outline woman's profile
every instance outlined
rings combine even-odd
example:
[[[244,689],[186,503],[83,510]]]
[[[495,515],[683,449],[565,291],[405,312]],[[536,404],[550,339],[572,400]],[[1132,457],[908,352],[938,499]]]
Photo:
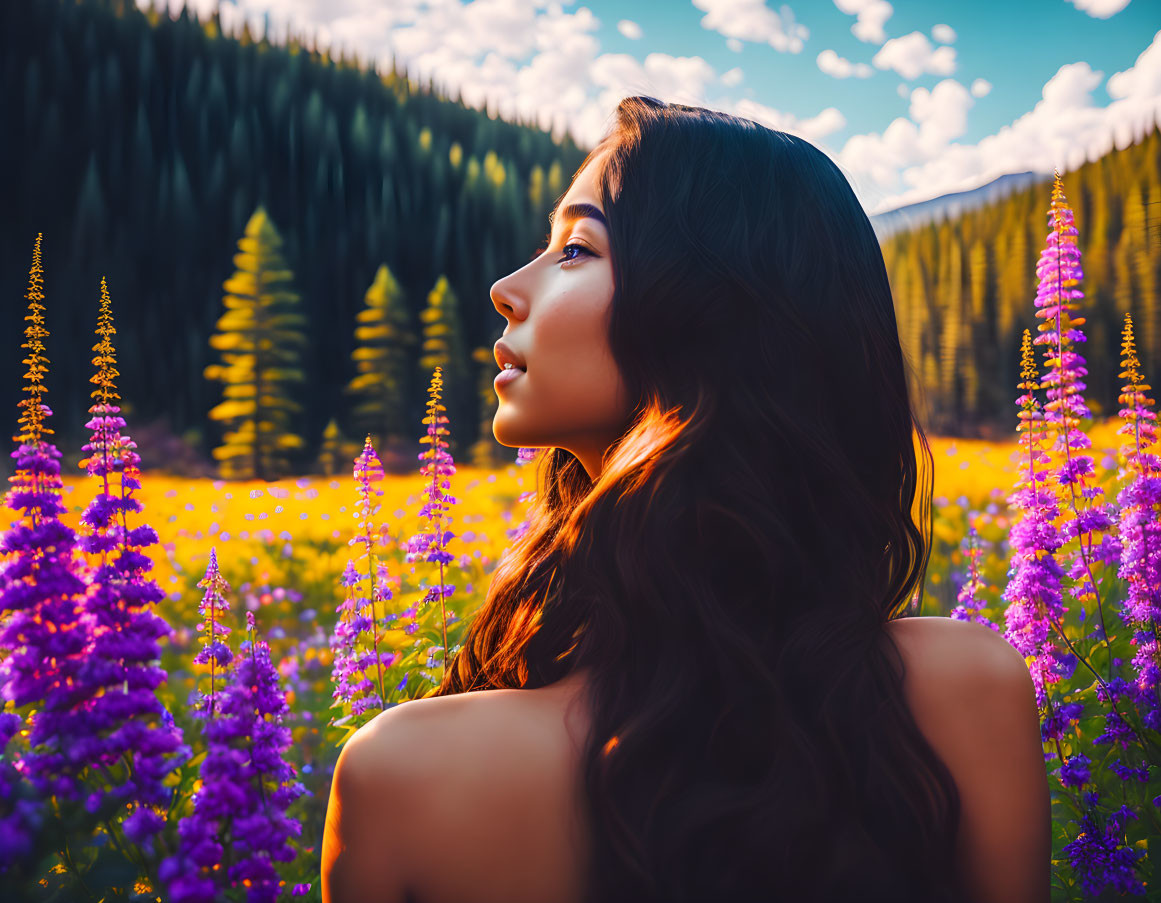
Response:
[[[496,360],[522,372],[498,377],[494,435],[504,446],[542,448],[529,526],[496,569],[487,596],[436,692],[383,713],[349,740],[336,767],[323,847],[323,898],[334,903],[628,903],[743,901],[1047,903],[1050,871],[1049,794],[1032,682],[1021,656],[1001,637],[979,624],[905,616],[926,569],[931,538],[931,454],[912,406],[887,274],[869,220],[837,165],[807,141],[724,113],[636,96],[620,101],[613,127],[586,159],[554,210],[546,249],[491,288],[491,301],[507,323]]]

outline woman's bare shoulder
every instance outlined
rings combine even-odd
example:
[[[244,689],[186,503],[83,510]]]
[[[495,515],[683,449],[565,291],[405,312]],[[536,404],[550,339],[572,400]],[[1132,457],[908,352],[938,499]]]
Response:
[[[412,812],[408,817],[409,831],[425,837],[440,837],[440,843],[408,848],[409,869],[420,900],[536,901],[573,899],[570,889],[578,884],[586,850],[576,771],[578,740],[566,703],[571,696],[563,686],[529,690],[492,690],[412,700],[391,708],[366,726],[372,757],[398,764],[411,787]],[[458,867],[447,869],[449,849]]]
[[[957,620],[949,617],[907,617],[893,619],[887,622],[887,628],[904,658],[905,665],[914,665],[925,672],[925,677],[942,676],[953,678],[964,668],[977,672],[981,669],[994,669],[1015,677],[1028,670],[1019,653],[1001,634],[980,623]]]
[[[905,664],[904,692],[917,725],[954,777],[962,804],[958,850],[974,901],[981,903],[1048,903],[1050,890],[1051,807],[1033,679],[1022,656],[1002,635],[981,624],[938,617],[898,619],[887,623]]]

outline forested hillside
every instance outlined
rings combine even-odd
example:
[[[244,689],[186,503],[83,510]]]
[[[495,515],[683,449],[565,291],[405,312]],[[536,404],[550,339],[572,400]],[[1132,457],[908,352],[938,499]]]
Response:
[[[107,277],[122,355],[121,392],[136,424],[166,415],[176,433],[198,430],[203,454],[218,441],[220,431],[206,414],[220,400],[221,388],[202,374],[218,357],[209,345],[240,236],[254,211],[262,206],[284,241],[283,251],[309,322],[301,432],[312,456],[332,415],[342,424],[351,403],[341,390],[353,378],[356,317],[381,265],[388,265],[415,322],[442,275],[457,297],[466,348],[492,344],[504,325],[488,299],[491,282],[527,261],[547,230],[547,213],[585,154],[567,135],[560,143],[536,127],[502,121],[416,84],[389,66],[382,76],[357,61],[313,50],[307,37],[221,36],[217,21],[140,10],[129,0],[0,2],[0,117],[7,137],[0,145],[0,172],[6,209],[0,228],[0,270],[5,350],[0,355],[0,404],[14,426],[21,382],[19,339],[32,243],[42,231],[51,372],[48,400],[63,447],[80,447],[89,395],[101,276]],[[471,445],[479,423],[477,379],[447,389],[457,444]],[[416,346],[410,403],[414,434],[419,437],[429,373],[418,373],[421,350]]]
[[[1037,262],[1050,229],[1048,218],[1052,179],[960,216],[889,237],[882,244],[904,347],[915,368],[917,386],[926,399],[929,425],[938,430],[957,434],[1014,435],[1021,332],[1036,327]],[[1115,410],[1120,384],[1119,352],[1124,313],[1130,312],[1137,330],[1138,349],[1147,382],[1161,384],[1161,300],[1157,297],[1161,264],[1161,138],[1156,121],[1141,140],[1062,175],[1065,193],[1075,212],[1084,276],[1078,316],[1085,315],[1087,342],[1078,349],[1087,360],[1086,393],[1095,416],[1108,416]]]

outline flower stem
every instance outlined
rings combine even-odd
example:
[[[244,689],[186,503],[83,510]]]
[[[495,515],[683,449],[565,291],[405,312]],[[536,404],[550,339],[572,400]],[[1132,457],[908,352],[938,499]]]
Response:
[[[1066,466],[1071,472],[1071,462],[1069,436],[1070,422],[1063,376],[1065,372],[1063,360],[1062,317],[1063,308],[1061,266],[1061,247],[1060,210],[1058,206],[1054,210],[1054,227],[1057,234],[1056,259],[1056,297],[1057,371],[1058,375],[1057,386],[1061,431],[1060,439],[1065,453]],[[1101,625],[1103,638],[1108,652],[1109,681],[1113,680],[1113,656],[1104,617],[1099,591],[1085,552],[1083,542],[1078,529],[1077,538],[1080,555],[1091,584]],[[1080,519],[1077,504],[1075,482],[1069,482],[1072,513],[1078,524]],[[1091,531],[1089,532],[1091,546]]]
[[[381,712],[386,710],[386,697],[381,658],[378,643],[378,620],[376,604],[376,589],[375,576],[376,566],[372,548],[369,523],[371,505],[369,490],[364,495],[365,502],[364,521],[364,528],[365,542],[367,547],[370,585],[370,597],[372,616],[372,638],[378,678]]]
[[[1143,748],[1147,749],[1150,743],[1161,752],[1161,746],[1150,740],[1146,734],[1141,734],[1121,713],[1117,707],[1114,695],[1099,674],[1077,650],[1065,635],[1061,627],[1049,613],[1048,617],[1057,633],[1081,663],[1092,672],[1094,676],[1101,685],[1109,694],[1109,701],[1117,715],[1131,729]],[[1160,761],[1153,764],[1161,764]]]

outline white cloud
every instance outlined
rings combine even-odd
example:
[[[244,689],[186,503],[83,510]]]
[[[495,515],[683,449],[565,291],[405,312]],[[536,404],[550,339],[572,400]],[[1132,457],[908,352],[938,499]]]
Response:
[[[1139,55],[1134,65],[1127,70],[1115,73],[1109,79],[1106,86],[1107,93],[1118,101],[1142,102],[1142,109],[1147,109],[1151,100],[1161,94],[1161,32],[1157,32],[1150,46]]]
[[[852,136],[837,155],[837,160],[846,173],[856,182],[859,176],[868,176],[875,186],[894,186],[901,168],[914,166],[938,157],[952,139],[963,134],[966,129],[966,112],[974,103],[965,87],[953,79],[944,79],[929,91],[921,86],[911,91],[910,118],[898,117],[890,123],[881,135],[872,133]]]
[[[1129,0],[1067,0],[1080,10],[1095,18],[1106,19],[1119,12],[1128,5]]]
[[[794,53],[800,52],[804,42],[809,36],[809,30],[804,26],[795,22],[793,11],[784,3],[777,13],[767,7],[763,0],[693,0],[693,5],[706,13],[699,22],[703,28],[719,32],[728,38],[766,43],[778,51]],[[738,49],[733,44],[730,49]]]
[[[933,47],[923,32],[915,31],[907,35],[888,40],[872,58],[872,64],[878,68],[894,70],[905,79],[911,80],[926,72],[938,75],[951,75],[956,69],[956,50],[947,46]]]
[[[642,63],[628,54],[605,53],[594,60],[589,70],[590,77],[595,84],[603,89],[611,108],[622,95],[638,93],[650,94],[664,100],[696,105],[704,99],[706,85],[718,80],[717,72],[701,57],[677,57],[655,52],[647,55]]]
[[[977,98],[986,96],[992,90],[992,84],[985,79],[981,78],[977,78],[972,82],[970,90],[972,95]]]
[[[870,43],[881,44],[886,40],[886,34],[882,26],[893,13],[893,6],[885,0],[834,0],[836,7],[845,14],[857,16],[857,21],[850,29],[859,40]]]
[[[834,50],[826,49],[818,54],[816,62],[821,71],[836,78],[842,79],[853,76],[860,78],[869,78],[874,71],[870,65],[862,62],[854,63],[838,55]]]
[[[905,99],[909,98],[911,90],[911,87],[905,83],[899,83],[896,90],[899,96]]]
[[[721,75],[720,81],[727,86],[735,86],[743,81],[744,75],[741,67],[734,67]]]
[[[800,118],[794,114],[769,107],[747,98],[735,101],[723,98],[707,99],[704,91],[716,78],[713,68],[701,57],[675,57],[655,53],[648,55],[643,64],[627,54],[603,54],[594,61],[590,73],[593,80],[603,88],[592,110],[592,142],[600,135],[601,129],[621,98],[633,93],[646,93],[664,100],[693,104],[747,118],[773,128],[798,135],[810,141],[822,144],[823,139],[846,126],[846,118],[835,107],[828,107],[811,117]]]
[[[911,119],[898,118],[882,132],[850,136],[837,158],[870,214],[937,196],[980,186],[1004,174],[1029,170],[1050,173],[1055,167],[1064,172],[1136,139],[1161,115],[1161,32],[1157,33],[1132,67],[1109,77],[1106,87],[1113,100],[1107,107],[1096,107],[1091,94],[1103,81],[1103,73],[1083,61],[1065,64],[1043,86],[1041,99],[1030,111],[971,146],[952,142],[961,132],[962,115],[970,105],[955,87],[938,94],[944,80],[928,95],[912,92]]]
[[[739,54],[743,48],[743,43],[739,38],[731,37],[726,40],[727,47],[732,51]]]
[[[967,111],[975,104],[968,90],[956,80],[948,78],[940,81],[929,91],[923,87],[918,87],[912,92],[909,113],[911,118],[918,126],[919,143],[918,151],[936,153],[953,139],[962,135],[967,128]]]
[[[932,37],[934,41],[944,44],[950,44],[955,42],[957,38],[957,34],[949,25],[943,24],[938,24],[932,27]]]
[[[642,30],[639,24],[631,20],[626,19],[618,21],[617,25],[618,31],[625,37],[632,40],[639,40],[642,36]]]
[[[768,127],[798,135],[812,142],[822,144],[823,138],[845,127],[846,119],[840,111],[833,107],[826,108],[815,116],[803,119],[789,113],[771,108],[747,98],[739,100],[734,104],[717,108],[752,120]]]

